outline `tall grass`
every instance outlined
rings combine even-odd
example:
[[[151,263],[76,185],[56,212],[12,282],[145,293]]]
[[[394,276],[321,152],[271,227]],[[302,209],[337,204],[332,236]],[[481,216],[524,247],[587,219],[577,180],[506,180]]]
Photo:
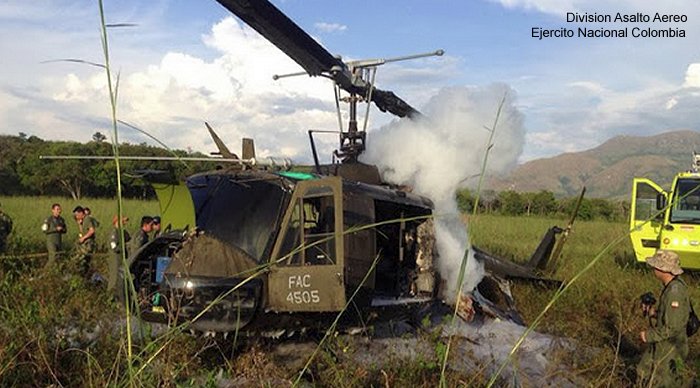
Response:
[[[527,322],[536,323],[537,330],[578,340],[582,344],[599,349],[600,355],[585,374],[594,380],[611,377],[607,373],[615,372],[616,381],[630,381],[632,368],[643,347],[638,338],[639,332],[645,329],[648,323],[642,318],[639,308],[639,296],[646,291],[660,292],[660,285],[644,264],[637,263],[628,236],[627,224],[598,221],[578,221],[562,253],[557,270],[552,276],[567,281],[566,293],[522,283],[515,282],[513,290],[517,305]],[[508,217],[481,215],[476,223],[472,223],[472,237],[474,244],[489,251],[498,253],[515,261],[527,260],[547,227],[557,224],[562,227],[565,220],[529,217]],[[697,371],[700,366],[700,337],[690,337],[690,352],[688,363]],[[684,279],[688,282],[691,298],[697,302],[700,298],[700,291],[696,277],[684,274]],[[611,371],[611,365],[623,365]]]
[[[123,204],[121,177],[121,166],[119,154],[119,135],[117,114],[118,98],[119,74],[116,78],[116,82],[113,82],[112,70],[110,60],[109,40],[107,32],[108,23],[106,24],[103,0],[98,0],[99,10],[101,40],[104,58],[104,66],[107,82],[110,111],[110,120],[112,128],[112,148],[115,165],[117,183],[116,188],[117,221],[116,225],[119,232],[119,243],[121,247],[121,268],[128,268],[126,252],[126,245]],[[125,314],[127,330],[125,330],[127,342],[126,345],[127,367],[130,385],[134,386],[134,366],[131,324],[131,304],[127,301],[131,298],[125,298]],[[125,270],[123,280],[125,290],[130,290],[132,295],[136,295],[131,277],[131,272]]]
[[[22,272],[8,272],[0,282],[0,385],[57,385],[61,384],[78,385],[105,385],[128,384],[126,348],[118,333],[123,329],[123,313],[112,304],[104,292],[75,277],[64,279],[64,275],[42,277],[40,270],[22,266]],[[639,295],[648,290],[659,291],[658,283],[644,266],[635,266],[631,245],[625,241],[601,257],[595,267],[581,276],[547,313],[537,330],[575,339],[582,349],[595,349],[596,355],[589,364],[579,365],[577,360],[567,360],[593,385],[604,385],[611,381],[613,386],[629,383],[627,375],[641,349],[637,336],[647,323],[637,313]],[[158,385],[191,382],[202,376],[239,376],[245,372],[256,378],[275,379],[281,376],[294,380],[302,369],[292,369],[268,354],[269,346],[242,345],[233,357],[206,350],[211,344],[200,338],[190,336],[178,331],[156,340],[134,342],[135,356],[144,368],[133,381],[143,385]],[[405,385],[434,386],[440,382],[440,369],[427,360],[411,362],[395,360],[371,368],[339,356],[347,346],[336,343],[342,339],[331,333],[326,346],[319,348],[315,358],[305,357],[310,364],[305,376],[321,386],[338,385],[351,386],[384,385],[386,381]],[[469,227],[473,244],[517,261],[523,261],[531,254],[547,227],[567,221],[558,219],[481,215]],[[556,278],[568,279],[585,267],[600,247],[626,231],[626,224],[582,221],[577,223],[563,252]],[[54,198],[30,198],[33,202],[47,205],[31,207],[27,198],[0,198],[6,210],[13,215],[22,208],[25,217],[14,217],[17,230],[28,230],[40,243],[44,240],[37,224],[45,217]],[[515,283],[513,289],[517,305],[527,322],[532,322],[547,304],[555,291],[525,283]],[[97,325],[105,327],[92,343],[71,344],[68,332],[73,325],[90,332]],[[125,211],[152,214],[157,207],[154,202],[126,201]],[[700,336],[691,337],[688,365],[700,369]],[[109,200],[86,200],[100,219],[102,212],[114,211],[114,202]],[[700,300],[699,281],[686,275],[694,301]],[[450,385],[458,384],[461,378],[448,370],[446,378]],[[445,355],[443,350],[438,351],[441,339],[434,337],[436,355]],[[98,234],[98,240],[103,247],[106,238]]]

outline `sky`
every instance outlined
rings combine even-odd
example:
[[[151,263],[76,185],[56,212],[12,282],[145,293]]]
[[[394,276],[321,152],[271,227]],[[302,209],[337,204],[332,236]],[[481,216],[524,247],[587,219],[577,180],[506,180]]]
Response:
[[[346,59],[388,58],[443,49],[444,56],[387,64],[378,68],[377,86],[394,92],[419,110],[443,90],[503,85],[522,118],[525,131],[519,162],[592,148],[617,135],[651,135],[678,129],[700,130],[700,7],[695,0],[658,1],[638,0],[407,0],[365,1],[275,0],[271,1],[332,53]],[[303,76],[273,81],[272,75],[301,71],[300,67],[215,1],[169,0],[105,0],[106,23],[131,23],[135,26],[109,29],[110,66],[119,79],[117,117],[143,130],[171,147],[206,152],[214,151],[214,144],[207,136],[203,121],[209,122],[233,151],[239,149],[241,137],[254,137],[259,155],[284,156],[303,163],[310,160],[307,129],[338,130],[332,83],[326,79]],[[3,0],[0,7],[0,133],[15,135],[21,132],[52,140],[88,141],[97,130],[111,136],[110,113],[104,68],[62,59],[105,63],[100,41],[98,5],[96,0]],[[684,31],[684,38],[532,38],[532,27],[609,29],[632,28]],[[682,14],[686,22],[583,23],[567,21],[567,13],[614,16],[618,14]],[[119,141],[156,144],[142,133],[120,125]],[[369,134],[397,119],[371,108]],[[329,155],[338,139],[330,135],[319,140],[322,155]],[[496,117],[498,100],[478,105],[485,117]]]

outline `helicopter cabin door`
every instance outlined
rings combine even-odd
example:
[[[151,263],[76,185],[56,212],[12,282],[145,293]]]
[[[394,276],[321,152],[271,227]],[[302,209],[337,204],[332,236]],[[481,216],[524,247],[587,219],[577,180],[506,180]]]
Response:
[[[175,230],[182,230],[195,227],[195,213],[193,201],[189,190],[184,182],[168,183],[164,183],[150,182],[157,196],[160,207],[160,214],[164,231]]]
[[[274,311],[303,311],[326,312],[343,310],[345,303],[345,294],[343,264],[343,241],[342,180],[338,177],[329,177],[321,179],[298,181],[288,208],[283,219],[278,239],[273,250],[268,280],[268,307]]]
[[[664,205],[658,202],[662,198],[667,196],[667,193],[651,180],[643,178],[635,178],[633,184],[632,199],[630,209],[630,236],[637,261],[645,261],[647,257],[652,256],[659,247],[660,243],[659,239],[664,219],[664,212],[658,210]]]

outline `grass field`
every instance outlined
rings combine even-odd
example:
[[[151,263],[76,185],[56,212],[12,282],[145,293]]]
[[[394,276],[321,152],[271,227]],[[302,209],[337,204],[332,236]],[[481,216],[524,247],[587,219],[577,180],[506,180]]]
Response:
[[[263,348],[252,346],[233,358],[204,340],[180,334],[127,346],[123,332],[114,327],[125,315],[103,291],[75,277],[39,271],[43,258],[24,259],[20,256],[44,252],[44,237],[39,228],[53,202],[61,202],[69,229],[75,225],[69,212],[76,205],[89,206],[101,223],[98,233],[98,241],[103,250],[110,229],[109,222],[116,209],[115,200],[87,199],[78,203],[63,198],[29,197],[0,198],[4,210],[14,218],[15,228],[10,240],[10,250],[16,258],[5,258],[0,263],[4,275],[0,282],[0,385],[82,385],[95,386],[137,384],[146,386],[203,385],[211,383],[213,376],[222,371],[229,376],[248,374],[254,378],[283,379],[294,378],[281,372],[284,368],[270,359]],[[553,277],[567,282],[583,269],[609,244],[619,240],[591,269],[580,277],[546,315],[537,330],[575,339],[584,348],[594,349],[596,355],[591,362],[580,366],[576,360],[561,360],[573,365],[591,385],[627,385],[640,348],[638,333],[647,326],[639,311],[638,297],[646,291],[660,292],[660,284],[645,267],[634,264],[626,224],[591,221],[575,224]],[[566,221],[540,218],[479,215],[468,223],[473,244],[497,255],[517,261],[527,260],[548,227],[555,225],[564,226]],[[430,363],[398,364],[357,376],[358,366],[339,361],[332,347],[323,350],[310,374],[316,385],[364,386],[375,385],[408,386],[435,386],[439,379],[439,368]],[[517,304],[527,321],[531,322],[548,303],[555,290],[524,283],[515,283],[513,289]],[[137,229],[136,221],[142,214],[157,215],[158,207],[155,201],[125,201],[125,213],[133,219],[129,230]],[[99,323],[105,330],[88,346],[71,338],[69,326],[88,330]],[[696,370],[700,369],[700,334],[691,338],[689,364]],[[700,301],[699,280],[685,274],[697,307]],[[463,381],[460,376],[452,376],[450,381]]]
[[[567,281],[584,269],[604,248],[616,241],[588,272],[581,276],[547,314],[538,330],[563,336],[575,338],[585,344],[602,349],[600,357],[595,358],[600,365],[589,365],[588,375],[600,375],[602,379],[614,374],[626,384],[627,369],[632,368],[641,350],[639,332],[649,326],[639,311],[639,296],[647,291],[652,291],[658,296],[661,290],[660,284],[646,266],[636,263],[630,242],[627,237],[627,224],[596,221],[577,222],[562,252],[558,268],[552,277]],[[506,258],[516,261],[524,261],[530,256],[547,228],[554,225],[565,227],[567,221],[561,220],[521,217],[477,216],[470,224],[471,237],[475,245]],[[547,304],[555,291],[516,282],[513,291],[518,307],[528,322],[533,320]],[[695,371],[700,370],[700,336],[696,335],[690,339],[690,353],[688,362]],[[696,306],[700,303],[700,283],[695,276],[687,274],[682,277],[687,283]]]
[[[79,205],[90,208],[94,217],[100,222],[97,232],[97,239],[99,250],[105,250],[108,237],[112,230],[111,221],[113,216],[117,211],[116,200],[87,198],[76,201],[68,198],[50,197],[0,197],[3,211],[13,217],[14,231],[8,242],[10,251],[17,253],[33,253],[45,251],[45,236],[41,230],[42,224],[47,217],[51,215],[51,204],[56,203],[61,204],[63,211],[62,215],[66,222],[68,231],[63,238],[64,249],[70,249],[77,239],[77,227],[71,212],[74,207]],[[158,215],[159,209],[157,201],[123,200],[123,213],[131,219],[128,225],[128,231],[136,231],[139,227],[140,218],[144,215]]]

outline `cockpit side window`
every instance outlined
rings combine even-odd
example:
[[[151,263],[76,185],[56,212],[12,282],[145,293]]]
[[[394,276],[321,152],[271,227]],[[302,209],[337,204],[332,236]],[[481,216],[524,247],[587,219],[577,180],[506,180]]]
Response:
[[[288,256],[281,264],[291,266],[335,264],[335,220],[332,189],[315,187],[305,193],[303,197],[299,198],[293,206],[292,214],[286,229],[280,252],[281,257]]]
[[[333,196],[322,196],[324,197],[304,198],[305,217],[308,216],[305,220],[304,237],[304,241],[306,248],[305,265],[314,265],[335,264],[335,251],[334,228],[335,223],[333,201]]]

